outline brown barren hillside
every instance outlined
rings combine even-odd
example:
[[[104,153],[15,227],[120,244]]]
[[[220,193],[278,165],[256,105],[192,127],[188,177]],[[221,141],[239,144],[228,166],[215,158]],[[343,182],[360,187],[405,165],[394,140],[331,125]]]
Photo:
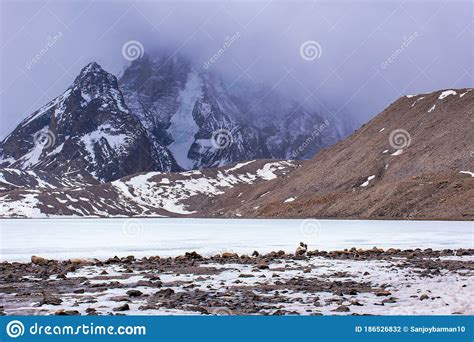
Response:
[[[305,217],[379,219],[435,219],[474,220],[474,107],[474,92],[471,88],[439,91],[427,94],[411,95],[400,98],[345,140],[323,150],[312,159],[276,183],[266,184],[253,188],[254,198],[242,205],[232,204],[232,193],[220,198],[220,210],[211,215],[220,216],[221,211],[228,211],[226,216],[241,215],[247,217],[276,217],[299,218]],[[229,210],[223,210],[228,205]]]
[[[457,89],[402,97],[349,137],[317,154],[313,159],[305,162],[264,160],[245,161],[232,166],[175,173],[163,172],[148,172],[129,175],[112,182],[94,184],[82,178],[60,179],[44,173],[5,168],[0,170],[0,217],[53,217],[57,216],[110,217],[134,216],[173,217],[229,217],[288,218],[419,219],[474,220],[474,92],[469,89]]]

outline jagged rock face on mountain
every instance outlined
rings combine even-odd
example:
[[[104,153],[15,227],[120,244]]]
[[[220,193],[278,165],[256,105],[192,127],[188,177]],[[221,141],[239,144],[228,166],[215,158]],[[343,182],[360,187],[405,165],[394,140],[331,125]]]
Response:
[[[240,161],[268,158],[273,159],[305,159],[323,147],[335,142],[345,134],[341,123],[301,109],[299,105],[278,94],[266,91],[262,96],[263,88],[252,90],[247,87],[236,87],[231,94],[216,75],[197,70],[192,64],[181,56],[163,57],[152,60],[146,56],[135,61],[126,69],[119,82],[96,63],[87,65],[69,88],[62,94],[29,116],[6,138],[0,144],[0,166],[23,170],[42,170],[56,175],[81,176],[87,184],[95,181],[106,182],[134,173],[146,171],[161,171],[170,172],[223,166]]]
[[[153,60],[146,56],[133,62],[120,79],[120,87],[128,106],[143,124],[152,143],[165,146],[182,169],[195,169],[221,166],[238,161],[266,158],[283,159],[307,159],[320,149],[334,143],[346,134],[348,130],[328,115],[323,117],[314,112],[308,112],[292,101],[264,87],[255,88],[237,85],[227,89],[216,75],[198,70],[182,56],[162,57]]]
[[[41,170],[72,177],[79,175],[89,182],[93,179],[104,181],[114,180],[132,173],[159,169],[152,156],[152,147],[139,120],[131,114],[124,101],[115,77],[104,71],[97,63],[91,63],[84,68],[71,86],[62,94],[26,118],[0,145],[0,166],[28,170]]]

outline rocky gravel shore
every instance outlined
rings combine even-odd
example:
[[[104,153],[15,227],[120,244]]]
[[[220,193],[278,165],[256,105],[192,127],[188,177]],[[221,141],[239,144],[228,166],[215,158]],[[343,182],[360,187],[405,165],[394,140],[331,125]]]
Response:
[[[155,315],[159,314],[276,315],[317,315],[458,314],[473,315],[472,295],[474,266],[474,249],[442,250],[422,249],[408,250],[391,249],[383,250],[375,247],[369,251],[355,248],[337,251],[308,251],[300,249],[294,255],[279,251],[261,255],[256,251],[251,255],[238,255],[229,251],[208,258],[192,252],[174,258],[146,257],[138,259],[133,256],[103,260],[74,259],[61,261],[32,256],[30,263],[0,262],[0,315]]]

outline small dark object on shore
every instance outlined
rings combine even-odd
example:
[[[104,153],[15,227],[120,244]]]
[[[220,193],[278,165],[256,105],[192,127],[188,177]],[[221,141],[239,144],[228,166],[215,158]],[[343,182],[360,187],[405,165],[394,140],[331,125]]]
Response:
[[[301,242],[300,243],[295,252],[295,255],[300,256],[306,254],[308,247],[305,243]]]
[[[204,258],[201,255],[194,251],[191,252],[186,252],[184,256],[186,259],[201,260]]]
[[[40,306],[45,305],[59,305],[63,302],[62,301],[61,299],[48,294],[43,294],[43,298],[41,302],[40,301]]]
[[[349,312],[350,310],[350,308],[348,306],[342,305],[337,308],[331,311],[338,312]]]
[[[167,288],[159,291],[154,294],[159,297],[168,298],[176,292],[172,289]]]
[[[130,308],[128,304],[126,303],[118,307],[113,309],[113,311],[126,311],[130,310]]]
[[[143,293],[141,291],[132,289],[132,290],[127,291],[126,294],[131,297],[140,297]]]
[[[73,316],[80,315],[79,311],[75,310],[66,310],[62,309],[55,312],[54,315],[65,316]]]

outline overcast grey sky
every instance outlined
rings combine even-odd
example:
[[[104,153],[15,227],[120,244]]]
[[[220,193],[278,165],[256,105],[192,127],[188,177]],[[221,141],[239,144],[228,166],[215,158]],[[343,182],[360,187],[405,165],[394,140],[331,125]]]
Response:
[[[27,115],[61,93],[69,86],[83,66],[91,61],[97,61],[104,69],[117,75],[130,63],[122,54],[122,46],[131,39],[140,42],[147,53],[165,50],[187,54],[199,65],[203,65],[226,43],[226,38],[237,37],[210,68],[222,73],[230,84],[236,80],[268,84],[302,101],[327,103],[336,116],[351,111],[361,123],[368,120],[401,95],[450,88],[473,87],[473,3],[468,1],[233,1],[92,1],[1,1],[1,72],[0,76],[1,114],[0,137],[4,137]]]

